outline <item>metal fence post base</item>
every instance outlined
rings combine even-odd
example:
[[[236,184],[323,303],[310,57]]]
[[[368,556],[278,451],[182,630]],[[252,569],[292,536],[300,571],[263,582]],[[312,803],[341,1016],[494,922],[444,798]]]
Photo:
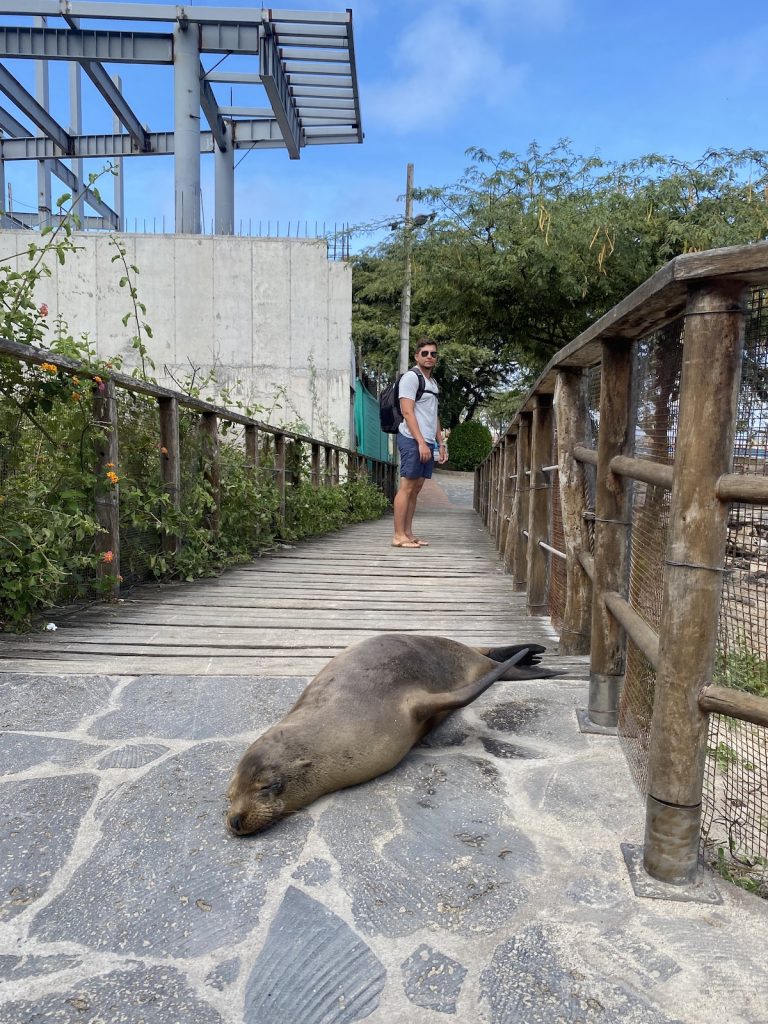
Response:
[[[711,873],[703,869],[698,871],[692,885],[673,885],[653,878],[645,870],[643,864],[643,847],[634,844],[622,843],[621,848],[634,894],[641,898],[669,900],[673,901],[717,905],[724,903],[715,879]]]
[[[690,885],[695,881],[698,865],[701,804],[690,807],[662,803],[649,794],[647,798],[645,837],[643,865],[648,874],[660,881],[674,885]]]
[[[591,671],[589,684],[588,707],[588,717],[593,725],[605,728],[616,729],[618,722],[618,713],[619,701],[624,681],[624,674],[618,675]]]

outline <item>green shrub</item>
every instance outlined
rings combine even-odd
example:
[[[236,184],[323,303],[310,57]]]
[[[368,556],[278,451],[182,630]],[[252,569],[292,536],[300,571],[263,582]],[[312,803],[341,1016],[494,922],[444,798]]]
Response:
[[[487,426],[474,421],[469,421],[459,424],[451,430],[449,441],[449,466],[457,470],[474,470],[490,453],[492,446],[492,438],[491,433]]]

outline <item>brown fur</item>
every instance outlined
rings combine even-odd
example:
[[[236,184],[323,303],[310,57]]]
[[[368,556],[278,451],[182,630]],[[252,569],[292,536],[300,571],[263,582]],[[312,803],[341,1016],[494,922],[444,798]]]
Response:
[[[491,684],[484,678],[521,647],[529,649],[519,665],[505,670],[503,679],[532,679],[556,674],[536,665],[543,649],[535,644],[496,649],[468,647],[450,639],[385,633],[346,649],[330,661],[313,679],[283,719],[252,742],[237,767],[227,792],[231,804],[227,817],[228,828],[236,835],[246,835],[260,830],[327,793],[369,780],[392,769],[431,728],[452,710],[469,703]]]

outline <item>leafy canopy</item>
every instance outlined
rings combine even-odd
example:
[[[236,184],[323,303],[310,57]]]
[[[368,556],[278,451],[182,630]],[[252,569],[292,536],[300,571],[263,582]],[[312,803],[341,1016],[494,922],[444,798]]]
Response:
[[[654,154],[623,163],[577,155],[565,140],[548,150],[532,143],[524,155],[504,151],[495,158],[479,148],[468,151],[472,163],[456,184],[417,190],[414,199],[435,209],[437,217],[412,235],[412,338],[428,336],[440,342],[441,419],[448,426],[509,404],[508,395],[523,392],[552,355],[675,255],[760,240],[768,235],[768,151],[711,150],[693,164]],[[400,300],[404,269],[404,229],[399,229],[375,247],[353,259],[353,337],[365,372],[376,382],[392,378],[398,363]]]

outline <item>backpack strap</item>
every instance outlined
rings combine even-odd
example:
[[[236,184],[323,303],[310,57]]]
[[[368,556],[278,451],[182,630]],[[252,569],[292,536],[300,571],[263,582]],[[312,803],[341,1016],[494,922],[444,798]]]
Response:
[[[415,402],[419,401],[423,395],[426,388],[426,380],[423,374],[418,367],[415,366],[411,368],[411,372],[415,373],[418,379],[417,393],[416,394]]]

